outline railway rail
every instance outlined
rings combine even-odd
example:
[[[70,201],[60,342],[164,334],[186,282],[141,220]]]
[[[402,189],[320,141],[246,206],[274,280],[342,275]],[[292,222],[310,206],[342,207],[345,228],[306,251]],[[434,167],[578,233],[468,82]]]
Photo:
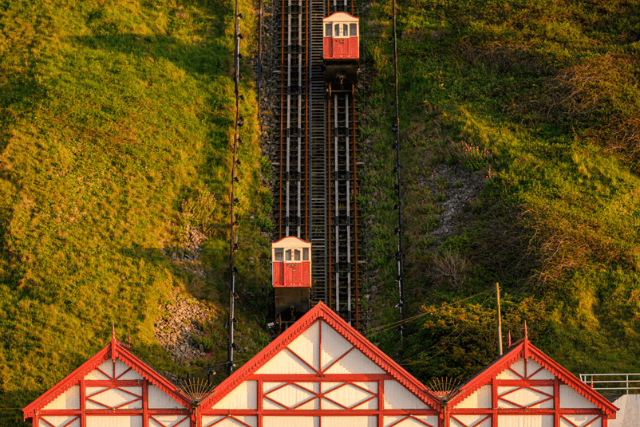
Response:
[[[360,310],[360,251],[359,210],[356,197],[358,189],[357,169],[359,155],[355,89],[349,93],[329,94],[325,88],[323,61],[323,38],[322,17],[339,11],[354,12],[353,0],[283,0],[276,4],[277,21],[280,25],[280,36],[275,42],[280,52],[279,76],[280,90],[278,139],[272,161],[277,184],[274,189],[276,240],[287,236],[297,236],[312,243],[312,303],[321,301],[330,306],[357,329],[362,329]]]

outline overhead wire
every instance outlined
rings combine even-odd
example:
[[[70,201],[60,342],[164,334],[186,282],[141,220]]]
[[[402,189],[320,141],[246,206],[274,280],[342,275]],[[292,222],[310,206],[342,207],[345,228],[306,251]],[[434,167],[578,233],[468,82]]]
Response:
[[[419,352],[405,358],[402,362],[403,365],[412,365],[425,363],[433,359],[437,356],[442,353],[455,343],[458,338],[465,332],[466,332],[469,326],[464,326],[461,322],[460,325],[444,338],[450,338],[455,332],[460,331],[460,333],[451,341],[440,350],[429,358],[425,360],[420,360],[411,362],[407,362],[407,361],[420,355],[425,353],[439,343],[437,342]],[[488,301],[491,299],[491,295],[488,295],[480,305],[482,307]],[[439,342],[443,341],[441,339]]]
[[[430,314],[434,313],[436,309],[432,310],[426,310],[419,314],[413,316],[409,318],[392,322],[384,325],[369,329],[369,332],[377,333],[385,331],[396,327],[404,323],[405,325],[410,322],[417,319]],[[438,309],[461,303],[468,300],[493,291],[492,289],[488,289],[465,298],[442,305]]]

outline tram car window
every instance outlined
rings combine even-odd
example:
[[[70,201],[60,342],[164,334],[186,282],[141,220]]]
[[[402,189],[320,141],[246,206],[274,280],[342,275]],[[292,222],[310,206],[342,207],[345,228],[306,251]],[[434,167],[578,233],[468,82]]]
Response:
[[[275,314],[280,331],[284,330],[310,309],[311,267],[310,250],[312,244],[296,237],[291,236],[272,243],[272,282],[275,292]]]

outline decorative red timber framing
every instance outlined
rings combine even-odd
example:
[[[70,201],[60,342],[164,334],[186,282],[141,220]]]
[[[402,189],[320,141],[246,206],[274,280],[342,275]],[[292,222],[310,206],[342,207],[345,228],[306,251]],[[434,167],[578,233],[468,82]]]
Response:
[[[607,427],[608,419],[614,419],[617,409],[614,405],[529,342],[525,329],[525,338],[517,343],[505,354],[459,388],[459,391],[450,398],[444,409],[445,419],[445,427],[502,427],[526,425],[539,425],[558,427]],[[541,419],[530,424],[521,424],[523,417],[537,417]],[[508,416],[517,416],[518,421]],[[499,422],[501,415],[503,420]]]
[[[110,344],[29,405],[23,409],[25,419],[32,418],[34,427],[91,427],[95,426],[166,427],[327,427],[607,427],[609,419],[615,419],[616,407],[529,342],[527,335],[506,353],[462,386],[443,403],[417,380],[350,326],[323,303],[319,303],[263,350],[223,382],[197,405],[191,402],[170,382],[135,356],[113,336]]]
[[[105,347],[65,378],[23,409],[24,419],[32,418],[34,427],[87,427],[87,417],[119,417],[127,425],[139,425],[143,427],[184,427],[196,424],[191,420],[192,409],[190,401],[180,393],[177,387],[130,352],[126,345],[116,340],[114,333],[110,344]],[[113,425],[107,422],[98,425]]]
[[[409,419],[415,421],[412,425],[435,427],[439,424],[440,402],[428,389],[359,333],[323,303],[318,304],[258,354],[217,387],[215,391],[200,403],[197,414],[198,426],[211,427],[230,419],[234,422],[249,427],[262,427],[266,417],[314,417],[317,427],[322,427],[324,417],[375,417],[377,427],[392,427]],[[251,384],[248,401],[245,408],[217,404],[243,384]],[[360,357],[365,356],[373,363],[368,373],[363,371],[351,373],[335,369],[339,364],[356,355]],[[407,398],[414,399],[413,404],[404,406],[388,404],[385,398],[385,384],[395,387],[394,393],[406,393]],[[338,334],[342,347],[332,358],[323,362],[323,339],[336,343]],[[306,333],[314,336],[306,347],[292,348],[294,341]],[[266,366],[269,362],[278,363],[274,358],[283,353],[289,362],[284,362],[272,370]],[[283,370],[293,372],[289,367],[296,364],[308,373],[295,373],[277,372]],[[299,355],[300,348],[310,351],[309,347],[317,348],[315,356]],[[327,333],[334,334],[323,338],[323,329]]]

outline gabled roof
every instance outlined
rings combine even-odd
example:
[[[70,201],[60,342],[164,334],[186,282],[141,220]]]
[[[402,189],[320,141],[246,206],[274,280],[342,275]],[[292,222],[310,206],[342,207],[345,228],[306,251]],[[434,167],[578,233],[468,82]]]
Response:
[[[554,375],[561,381],[575,390],[584,397],[603,411],[605,415],[615,415],[617,408],[598,392],[593,389],[532,344],[529,340],[525,331],[525,337],[516,343],[502,356],[497,359],[465,383],[459,387],[457,392],[450,397],[448,406],[453,407],[484,385],[514,364],[518,360],[522,358],[531,358]]]
[[[306,241],[296,236],[286,236],[274,242],[272,242],[272,245],[274,245],[284,241],[284,240],[291,239],[296,239],[308,245],[311,245],[311,242]]]
[[[130,367],[148,381],[173,398],[188,409],[191,407],[191,402],[185,397],[184,397],[176,386],[128,350],[126,345],[115,339],[115,332],[110,343],[87,361],[23,409],[24,418],[25,420],[32,417],[40,410],[71,387],[79,383],[77,382],[110,358],[114,363],[117,358]]]
[[[333,311],[323,303],[319,303],[255,356],[247,362],[218,386],[213,392],[200,403],[200,407],[205,408],[211,407],[234,389],[253,373],[265,364],[319,320],[323,321],[349,342],[394,379],[400,383],[422,401],[437,411],[441,408],[440,400],[432,394],[430,390],[352,327]]]
[[[336,12],[324,18],[323,21],[335,21],[354,22],[359,21],[359,18],[352,15],[346,12]]]

